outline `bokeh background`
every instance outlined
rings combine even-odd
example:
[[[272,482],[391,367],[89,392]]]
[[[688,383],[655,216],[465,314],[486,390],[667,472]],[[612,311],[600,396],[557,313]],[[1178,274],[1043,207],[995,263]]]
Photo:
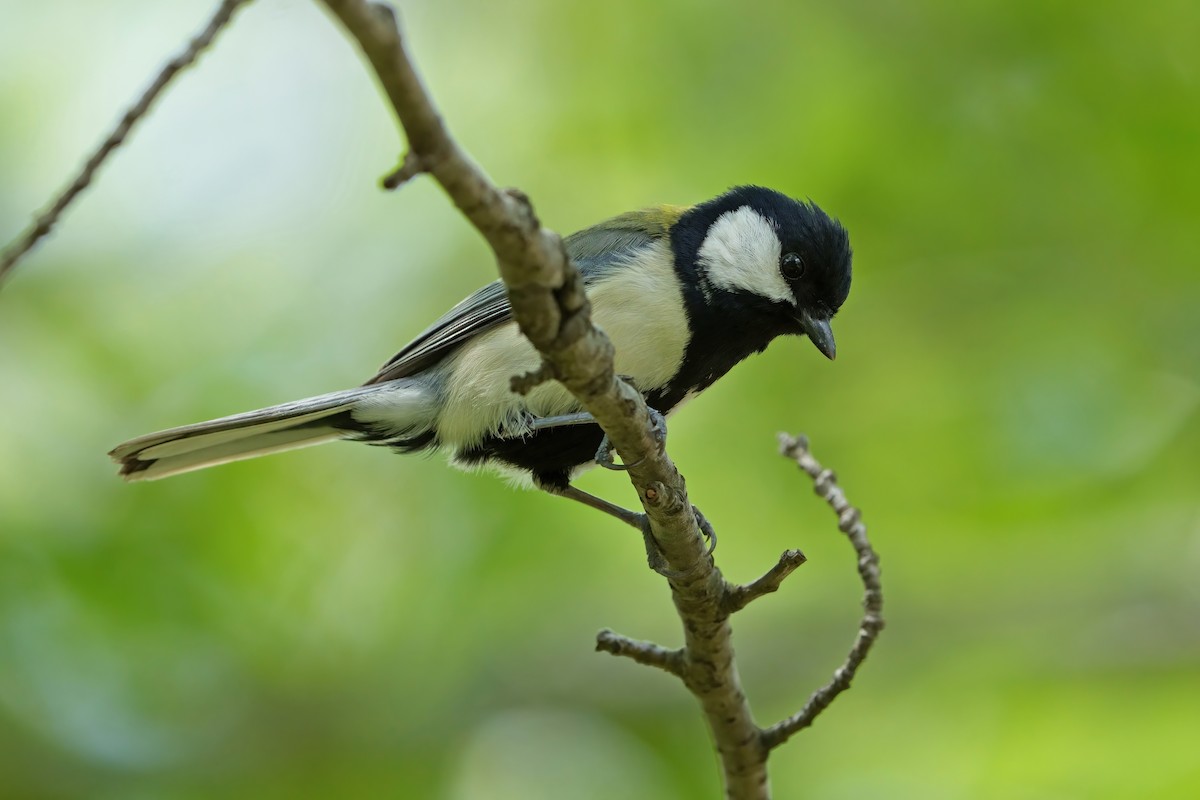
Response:
[[[460,140],[500,183],[523,186],[548,224],[565,233],[630,207],[705,199],[736,183],[758,182],[816,200],[848,225],[856,252],[854,292],[836,323],[840,359],[828,364],[803,340],[785,340],[743,365],[673,422],[669,444],[696,500],[721,533],[718,563],[732,580],[752,579],[788,547],[804,548],[811,560],[780,592],[735,619],[742,677],[762,724],[792,712],[841,660],[854,634],[860,595],[850,550],[801,475],[774,453],[777,430],[804,431],[862,509],[885,567],[888,628],[852,690],[770,762],[777,796],[826,798],[1187,798],[1200,796],[1200,59],[1200,5],[1179,0],[1142,3],[642,2],[402,2],[411,48]],[[591,651],[599,627],[675,645],[680,639],[664,581],[646,569],[638,538],[584,509],[425,459],[337,444],[144,485],[121,484],[104,454],[115,443],[144,432],[356,384],[450,304],[495,275],[484,246],[427,179],[388,195],[375,187],[401,150],[391,119],[350,43],[314,3],[261,0],[249,6],[201,65],[174,88],[90,192],[0,294],[0,796],[7,798],[718,798],[718,768],[694,701],[671,678]],[[0,239],[15,236],[158,69],[207,18],[214,1],[0,2]],[[595,474],[583,485],[627,504],[634,499],[621,475]]]

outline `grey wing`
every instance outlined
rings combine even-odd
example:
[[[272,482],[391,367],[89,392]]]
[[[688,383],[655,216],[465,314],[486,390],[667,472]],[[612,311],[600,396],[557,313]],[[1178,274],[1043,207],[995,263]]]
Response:
[[[511,309],[502,282],[495,281],[478,290],[456,305],[419,335],[382,366],[377,374],[364,385],[369,385],[410,376],[433,366],[466,341],[511,320]],[[570,256],[580,270],[587,285],[608,273],[613,266],[624,262],[631,256],[655,241],[655,237],[641,231],[629,229],[604,230],[590,228],[567,237],[564,243]]]
[[[622,224],[623,219],[610,220],[610,225],[592,227],[575,233],[567,237],[564,242],[570,256],[585,278],[585,285],[592,283],[605,275],[614,267],[626,261],[633,255],[656,241],[658,237],[639,227]]]
[[[511,309],[502,282],[495,281],[478,290],[453,307],[383,365],[380,370],[367,384],[379,383],[413,375],[435,364],[467,340],[512,319]]]

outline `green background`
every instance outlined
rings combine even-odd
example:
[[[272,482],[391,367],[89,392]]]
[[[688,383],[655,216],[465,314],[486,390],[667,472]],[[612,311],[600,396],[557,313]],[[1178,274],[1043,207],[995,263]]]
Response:
[[[839,360],[825,363],[807,342],[785,339],[743,365],[673,421],[669,448],[719,535],[718,564],[732,580],[750,580],[792,546],[811,559],[780,591],[734,619],[741,672],[758,721],[766,725],[795,710],[841,660],[854,635],[860,597],[850,549],[802,475],[775,454],[777,430],[804,431],[862,510],[884,565],[887,629],[852,690],[770,761],[779,798],[1188,798],[1200,796],[1200,233],[1200,7],[1196,3],[886,2],[446,2],[402,3],[411,46],[456,135],[497,181],[527,190],[547,224],[564,233],[643,204],[698,202],[736,183],[757,182],[815,200],[848,225],[856,253],[854,291],[835,323]],[[352,46],[312,2],[253,3],[196,72],[185,75],[60,228],[0,292],[0,794],[7,798],[718,798],[718,767],[694,701],[668,676],[591,651],[600,627],[674,646],[680,637],[664,581],[647,570],[638,537],[587,510],[427,459],[338,444],[138,486],[118,482],[104,451],[135,434],[357,384],[437,314],[495,274],[486,249],[428,179],[387,195],[375,187],[401,151],[392,123]],[[0,2],[0,239],[16,235],[215,2]],[[592,473],[582,485],[627,504],[635,501],[623,476]]]

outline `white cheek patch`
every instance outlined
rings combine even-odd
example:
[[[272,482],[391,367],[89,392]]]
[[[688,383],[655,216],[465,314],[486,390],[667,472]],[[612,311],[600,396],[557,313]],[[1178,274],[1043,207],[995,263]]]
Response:
[[[698,253],[698,261],[704,268],[707,279],[713,286],[729,290],[748,291],[773,300],[795,304],[796,297],[780,273],[781,244],[773,224],[750,207],[744,206],[722,215],[710,228]]]

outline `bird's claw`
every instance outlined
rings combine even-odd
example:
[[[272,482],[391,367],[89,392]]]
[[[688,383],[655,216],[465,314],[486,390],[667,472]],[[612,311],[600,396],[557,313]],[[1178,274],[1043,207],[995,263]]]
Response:
[[[641,517],[641,528],[646,549],[648,564],[653,571],[667,578],[676,580],[686,578],[696,571],[703,562],[703,558],[687,570],[672,570],[667,568],[667,562],[652,534],[649,517],[643,513]],[[705,555],[710,557],[716,547],[717,537],[714,529],[697,507],[691,506],[701,532],[708,544],[708,548]]]
[[[644,458],[629,464],[617,464],[614,459],[615,449],[606,433],[597,451],[594,459],[597,465],[613,471],[625,471],[642,463]],[[665,417],[659,412],[653,408],[647,407],[652,427],[652,433],[661,454],[665,450],[667,430]]]
[[[615,454],[615,449],[606,433],[605,434],[595,455],[594,459],[597,465],[609,470],[618,471],[625,471],[631,466],[635,466],[641,461],[628,465],[616,463],[614,458]]]
[[[710,555],[714,552],[717,545],[717,536],[714,529],[697,507],[693,505],[692,507],[698,526],[708,545],[706,555]]]

